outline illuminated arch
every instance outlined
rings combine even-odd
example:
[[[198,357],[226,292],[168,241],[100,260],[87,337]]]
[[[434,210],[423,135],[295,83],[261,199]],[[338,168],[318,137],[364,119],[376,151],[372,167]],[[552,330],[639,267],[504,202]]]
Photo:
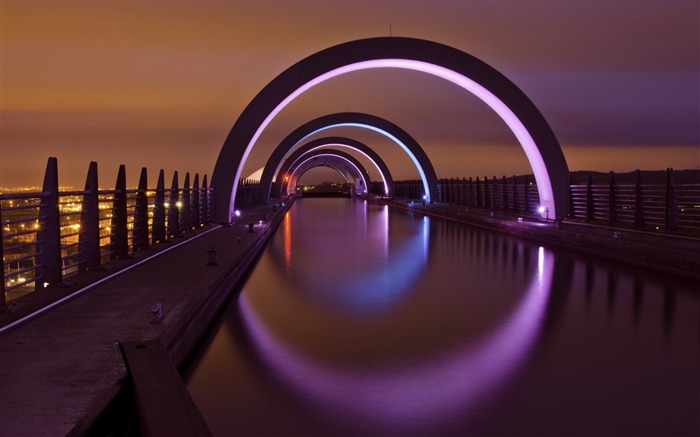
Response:
[[[347,147],[362,154],[370,160],[377,169],[383,182],[384,188],[384,194],[389,196],[393,195],[393,179],[387,165],[375,151],[363,143],[354,139],[343,137],[324,137],[309,142],[296,149],[285,161],[274,175],[275,182],[272,194],[274,196],[281,192],[281,185],[282,175],[289,173],[289,169],[303,156],[309,152],[330,146],[336,146]],[[263,187],[262,192],[270,191]]]
[[[512,82],[492,67],[475,57],[452,47],[426,40],[398,37],[377,37],[347,42],[319,51],[288,68],[261,90],[240,115],[227,137],[217,160],[213,174],[215,221],[230,222],[238,179],[249,153],[266,127],[285,106],[310,88],[331,78],[354,71],[377,68],[399,68],[424,72],[447,80],[474,94],[492,108],[508,125],[520,143],[531,165],[538,187],[540,202],[556,219],[566,216],[568,199],[568,167],[556,137],[540,112],[528,97]]]
[[[337,171],[345,178],[346,182],[350,183],[354,186],[358,178],[363,181],[363,191],[355,194],[363,195],[367,193],[370,181],[369,174],[362,164],[354,157],[344,152],[330,149],[323,149],[310,152],[305,155],[298,161],[294,167],[290,168],[289,181],[289,188],[293,190],[296,186],[297,182],[303,174],[312,168],[320,166],[324,166],[329,167]]]
[[[307,122],[296,129],[285,138],[271,154],[264,168],[260,181],[261,186],[259,203],[268,204],[273,175],[279,174],[279,169],[285,157],[300,143],[305,139],[319,132],[336,127],[352,126],[372,130],[381,134],[392,140],[404,150],[415,164],[422,180],[424,192],[428,201],[437,191],[438,180],[431,162],[417,141],[407,132],[393,123],[383,118],[369,114],[350,112],[343,112],[326,115]]]

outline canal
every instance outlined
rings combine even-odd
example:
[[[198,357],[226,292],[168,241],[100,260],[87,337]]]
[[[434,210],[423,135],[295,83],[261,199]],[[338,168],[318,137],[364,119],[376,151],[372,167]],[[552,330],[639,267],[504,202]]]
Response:
[[[186,385],[215,435],[259,436],[330,435],[364,436],[427,435],[698,435],[700,431],[700,294],[694,284],[680,279],[401,210],[352,199],[304,199],[294,203],[239,294],[231,301],[185,375]]]

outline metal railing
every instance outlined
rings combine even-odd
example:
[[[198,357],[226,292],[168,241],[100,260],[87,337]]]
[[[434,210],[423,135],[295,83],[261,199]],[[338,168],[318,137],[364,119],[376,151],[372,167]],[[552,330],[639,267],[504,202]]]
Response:
[[[459,178],[439,179],[435,201],[455,205],[504,211],[525,215],[535,215],[539,206],[539,197],[536,184],[530,176],[513,176],[509,179],[504,176],[500,179],[494,178]],[[422,182],[418,180],[409,180],[405,181],[394,181],[394,197],[412,199],[420,199],[424,195]]]
[[[590,174],[585,182],[570,185],[570,204],[569,211],[570,217],[590,222],[598,222],[612,225],[666,232],[700,235],[700,183],[676,184],[674,170],[669,168],[666,172],[665,183],[644,183],[640,170],[635,172],[635,183],[618,184],[614,173],[610,171],[607,183],[594,183]]]
[[[653,184],[642,181],[642,171],[634,172],[636,182],[623,184],[616,183],[616,174],[610,171],[607,183],[594,183],[590,173],[584,181],[570,182],[568,218],[619,227],[696,236],[700,236],[700,181],[688,183],[676,183],[675,171],[668,168],[662,182],[656,176]],[[538,216],[539,198],[537,186],[532,175],[495,178],[452,178],[439,180],[435,201],[455,205],[515,213],[524,215]],[[423,186],[420,180],[394,181],[394,198],[420,199],[423,195]],[[662,172],[651,172],[658,176]]]
[[[172,186],[166,190],[164,183],[164,171],[160,171],[156,187],[148,189],[146,168],[142,168],[138,189],[126,189],[126,166],[120,166],[115,189],[98,190],[97,163],[90,163],[84,191],[59,190],[56,158],[49,158],[41,191],[0,194],[0,219],[2,238],[0,246],[3,262],[3,279],[0,291],[0,310],[7,308],[7,302],[24,294],[62,283],[65,277],[90,268],[98,268],[113,259],[130,256],[134,251],[145,248],[210,223],[212,190],[207,185],[206,174],[200,187],[199,176],[195,175],[192,185],[188,172],[181,187],[178,182],[178,173],[174,172]]]

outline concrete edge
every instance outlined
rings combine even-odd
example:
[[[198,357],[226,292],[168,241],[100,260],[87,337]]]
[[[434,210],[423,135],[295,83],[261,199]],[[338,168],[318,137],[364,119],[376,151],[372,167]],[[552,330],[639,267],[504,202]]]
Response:
[[[160,334],[154,336],[166,349],[171,360],[179,371],[190,360],[193,353],[201,342],[214,321],[245,278],[249,270],[257,261],[263,250],[281,222],[285,214],[294,202],[292,197],[272,218],[270,223],[244,251],[237,256],[232,268],[227,269],[204,288],[192,288],[177,306],[186,306],[187,310],[175,321]],[[92,402],[92,408],[76,423],[67,436],[101,435],[103,431],[118,423],[131,420],[131,425],[138,428],[138,422],[129,417],[136,414],[136,409],[129,403],[133,401],[128,376],[125,372],[114,385],[95,396]],[[126,364],[120,354],[120,368],[126,369]]]

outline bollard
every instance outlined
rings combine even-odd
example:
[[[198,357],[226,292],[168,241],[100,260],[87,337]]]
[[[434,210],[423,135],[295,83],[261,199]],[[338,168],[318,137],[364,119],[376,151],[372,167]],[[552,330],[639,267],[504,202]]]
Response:
[[[213,245],[207,252],[208,256],[208,260],[207,265],[218,265],[217,256],[217,250]]]
[[[249,233],[253,233],[254,231],[254,223],[250,222],[248,225],[248,231]]]
[[[151,323],[156,323],[161,321],[164,317],[163,309],[164,305],[163,303],[155,303],[150,308],[153,314],[153,318],[151,319]]]

